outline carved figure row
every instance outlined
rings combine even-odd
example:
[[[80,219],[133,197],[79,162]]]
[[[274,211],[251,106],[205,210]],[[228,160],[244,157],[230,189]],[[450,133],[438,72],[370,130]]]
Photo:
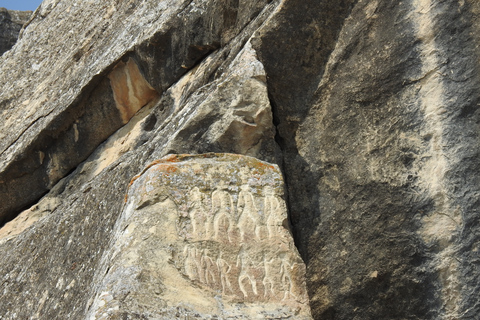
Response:
[[[269,300],[284,300],[290,298],[296,299],[297,297],[294,291],[294,279],[293,275],[294,269],[297,263],[291,261],[287,254],[283,253],[278,256],[268,258],[264,255],[262,261],[257,261],[245,250],[240,250],[235,262],[227,261],[221,252],[218,256],[213,256],[208,249],[198,249],[195,245],[189,244],[184,248],[184,267],[185,273],[191,280],[200,282],[214,289],[221,289],[222,293],[226,295],[237,295],[245,299],[250,298]],[[263,289],[263,293],[259,292]]]
[[[233,243],[233,234],[238,231],[240,237],[240,241],[244,241],[251,237],[258,239],[271,238],[277,234],[279,225],[281,225],[282,207],[280,201],[270,186],[264,187],[263,210],[263,215],[259,210],[256,204],[254,195],[250,192],[248,185],[243,185],[238,195],[237,205],[235,207],[232,195],[227,190],[220,188],[215,190],[211,196],[211,210],[207,210],[204,204],[204,194],[196,187],[191,191],[190,196],[191,205],[189,211],[189,215],[192,227],[192,235],[195,240],[207,240],[214,239],[218,241],[227,240]]]

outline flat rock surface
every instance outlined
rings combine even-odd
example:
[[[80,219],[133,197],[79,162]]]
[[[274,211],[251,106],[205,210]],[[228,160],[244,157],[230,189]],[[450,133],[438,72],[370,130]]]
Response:
[[[295,248],[290,231],[285,203],[282,177],[278,167],[249,157],[230,154],[207,154],[203,155],[171,155],[152,163],[139,175],[132,180],[121,216],[115,227],[115,235],[111,252],[104,259],[103,269],[107,270],[90,313],[91,319],[110,319],[120,315],[125,316],[139,314],[158,319],[180,318],[186,316],[197,319],[213,317],[234,319],[246,317],[252,319],[311,319],[305,283],[305,266]]]

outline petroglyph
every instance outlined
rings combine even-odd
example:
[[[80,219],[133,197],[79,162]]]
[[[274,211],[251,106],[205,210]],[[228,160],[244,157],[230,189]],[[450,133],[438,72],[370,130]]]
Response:
[[[230,243],[235,239],[235,235],[239,235],[241,242],[259,241],[267,237],[271,238],[283,231],[282,221],[285,218],[278,214],[284,210],[281,204],[282,199],[276,196],[272,187],[266,186],[262,193],[266,196],[255,196],[250,190],[250,185],[240,185],[240,193],[229,192],[227,186],[221,186],[216,189],[210,194],[202,193],[197,186],[188,193],[189,203],[188,215],[190,219],[192,240],[212,240],[226,243]],[[210,210],[205,203],[211,203]],[[234,198],[238,199],[235,204]],[[263,211],[259,209],[263,207]]]
[[[295,263],[291,263],[289,260],[288,256],[284,253],[282,253],[281,258],[281,265],[280,269],[281,281],[283,288],[284,296],[282,300],[288,299],[289,294],[292,298],[296,299],[297,298],[292,292],[292,271],[294,267]]]
[[[192,228],[193,228],[192,233],[197,239],[207,239],[207,225],[208,227],[207,219],[208,215],[203,203],[203,195],[198,188],[199,187],[194,187],[190,193],[190,198],[192,202],[189,212]]]
[[[187,245],[184,251],[185,257],[185,270],[190,279],[194,280],[198,280],[204,283],[204,276],[203,278],[204,273],[202,270],[201,260],[201,256],[199,257],[198,251],[196,247],[192,245]]]
[[[265,197],[264,200],[264,213],[266,217],[266,221],[268,233],[268,237],[271,238],[277,234],[282,223],[282,221],[279,221],[279,217],[278,212],[281,212],[282,208],[279,200],[275,195],[273,190],[270,186],[266,186],[264,190]]]
[[[260,162],[252,158],[224,154],[225,158],[244,163],[233,166],[215,156],[207,155],[202,158],[190,156],[172,156],[155,162],[133,181],[132,188],[137,188],[137,192],[130,201],[154,203],[158,199],[170,198],[178,206],[175,241],[171,239],[173,250],[179,254],[172,254],[172,264],[176,266],[184,279],[214,296],[219,294],[234,301],[276,303],[297,308],[301,301],[308,301],[304,284],[305,267],[294,247],[290,234],[283,224],[287,217],[283,196],[283,188],[281,174],[277,168]]]
[[[220,279],[222,287],[222,293],[227,295],[228,291],[232,294],[234,293],[232,286],[229,279],[229,274],[232,268],[230,264],[222,258],[222,253],[220,253],[220,255],[217,259],[216,263],[220,273]]]
[[[204,248],[201,260],[202,268],[202,269],[205,273],[205,283],[214,287],[217,282],[216,280],[218,275],[218,267],[211,257],[210,258],[209,250]]]
[[[264,297],[268,297],[269,296],[274,297],[275,295],[275,282],[274,280],[277,270],[275,270],[274,263],[275,259],[271,257],[268,261],[266,255],[264,255],[264,257],[263,264],[265,269],[264,276],[264,277],[262,281],[264,288]]]
[[[242,185],[237,206],[238,214],[239,215],[238,222],[238,227],[240,231],[241,241],[245,241],[245,237],[255,237],[260,240],[260,232],[262,224],[259,214],[258,210],[255,204],[255,200],[253,194],[248,190],[251,188],[247,185]]]
[[[212,193],[212,210],[214,213],[214,220],[215,239],[220,241],[226,239],[231,242],[231,234],[233,226],[232,219],[234,215],[234,211],[233,200],[232,196],[225,190],[226,188],[224,185],[219,188]]]
[[[239,234],[241,242],[258,241],[267,237],[272,238],[284,231],[282,224],[284,217],[278,213],[285,210],[281,203],[283,200],[276,195],[272,187],[266,186],[262,192],[265,196],[256,196],[250,190],[250,185],[240,185],[240,193],[230,192],[226,186],[221,186],[216,189],[210,194],[202,193],[198,187],[194,187],[188,194],[189,200],[189,211],[188,215],[190,219],[192,240],[213,240],[226,243],[230,243],[234,240],[235,234]],[[211,203],[210,210],[205,203]],[[238,199],[235,204],[234,198]]]
[[[256,267],[254,262],[247,252],[242,250],[238,256],[236,265],[240,268],[240,272],[238,278],[238,282],[240,289],[245,297],[248,297],[248,291],[252,291],[254,295],[258,295],[256,282],[255,275],[255,267]]]

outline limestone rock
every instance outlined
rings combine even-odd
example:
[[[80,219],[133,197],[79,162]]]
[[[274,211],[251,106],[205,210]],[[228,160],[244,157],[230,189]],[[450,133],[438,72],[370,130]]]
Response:
[[[225,46],[204,58],[191,70],[183,70],[184,76],[164,91],[159,100],[154,100],[137,112],[131,120],[103,143],[67,177],[61,180],[37,203],[4,226],[0,246],[1,253],[0,268],[3,274],[2,287],[3,293],[0,297],[0,317],[7,319],[16,318],[85,318],[88,306],[96,293],[95,285],[103,278],[98,271],[101,258],[107,254],[114,236],[113,228],[121,211],[127,186],[134,175],[150,162],[169,153],[216,151],[237,152],[238,148],[250,155],[268,160],[275,159],[274,129],[263,67],[248,42],[254,32],[273,11],[274,5],[265,8]],[[57,144],[57,148],[65,148],[65,138],[75,148],[99,143],[99,137],[81,133],[82,126],[88,130],[104,130],[103,125],[109,126],[113,122],[122,124],[121,114],[109,119],[104,110],[118,110],[110,81],[107,76],[96,88],[97,93],[86,96],[82,105],[91,107],[85,109],[93,123],[81,119],[55,140],[45,140],[46,146]],[[18,199],[27,203],[37,189],[35,177],[24,173],[22,192],[30,197],[6,198],[12,201]],[[63,152],[53,153],[71,162],[81,160]],[[134,67],[115,79],[129,79],[136,71]],[[22,176],[22,167],[15,160],[11,168]],[[117,68],[125,68],[129,60],[125,59]],[[6,53],[8,59],[24,59],[19,57]],[[20,247],[30,252],[27,256],[24,250],[15,250]],[[134,91],[125,97],[135,97]],[[21,41],[29,37],[27,31]],[[95,123],[99,128],[89,126]]]
[[[18,45],[0,59],[2,66],[0,85],[3,89],[0,101],[0,114],[4,122],[0,135],[0,202],[5,203],[0,209],[0,223],[7,220],[36,201],[91,154],[97,146],[123,125],[141,107],[152,102],[190,69],[210,53],[230,40],[243,29],[266,3],[259,0],[248,6],[231,0],[194,2],[185,0],[173,0],[157,2],[138,2],[57,0],[43,2],[35,12]],[[185,31],[199,28],[205,32],[185,37]],[[127,81],[132,81],[131,92],[119,92],[126,88]]]
[[[8,10],[4,8],[0,8],[0,55],[9,50],[10,50],[17,41],[20,31],[23,25],[27,23],[32,13],[31,11],[24,11]]]
[[[133,178],[128,191],[124,208],[115,226],[111,249],[104,258],[99,273],[103,277],[88,317],[90,319],[110,319],[140,315],[148,318],[165,319],[190,317],[198,319],[213,318],[286,319],[311,319],[304,277],[305,267],[295,248],[289,229],[285,203],[282,197],[284,193],[281,173],[277,167],[253,158],[229,154],[206,154],[194,156],[184,155],[176,156],[172,155],[152,163],[137,176]]]
[[[285,173],[294,233],[301,253],[307,264],[307,279],[313,315],[319,319],[475,319],[480,309],[474,300],[480,289],[478,273],[478,219],[480,123],[478,77],[479,42],[477,38],[479,5],[477,1],[359,1],[351,2],[306,1],[302,4],[332,9],[323,21],[332,23],[324,27],[316,18],[322,14],[286,5],[276,24],[266,24],[254,46],[270,78],[269,85],[283,151]],[[281,31],[291,29],[307,31],[293,38],[312,45],[325,44],[317,55],[299,45],[289,46]],[[289,87],[290,76],[299,74],[306,76]],[[278,45],[284,49],[277,54]]]
[[[295,243],[306,267],[306,283],[312,315],[316,319],[476,319],[480,313],[479,236],[478,198],[480,194],[479,129],[479,28],[480,2],[471,0],[428,1],[346,0],[189,0],[141,1],[45,0],[29,21],[16,45],[0,57],[0,225],[0,289],[0,319],[81,319],[108,314],[137,318],[166,314],[171,318],[179,316],[198,317],[263,317],[257,310],[268,312],[274,318],[308,316],[305,292],[280,291],[288,277],[280,276],[284,259],[276,260],[278,273],[271,286],[278,295],[270,302],[265,299],[265,261],[250,249],[235,263],[241,244],[227,242],[242,236],[238,230],[218,229],[218,240],[192,239],[203,223],[192,223],[188,199],[201,198],[209,209],[215,192],[223,186],[199,184],[188,192],[177,183],[166,189],[158,185],[162,164],[151,166],[128,188],[129,182],[153,161],[172,154],[236,153],[278,165],[285,179],[285,194],[274,188],[275,197],[286,206]],[[251,278],[239,274],[247,254],[264,267],[253,272],[258,298]],[[194,256],[219,272],[199,274]],[[289,264],[301,275],[297,251],[282,233],[296,264]],[[186,288],[190,297],[173,296],[172,280]],[[262,210],[261,191],[250,186],[258,211]],[[147,179],[155,180],[157,196],[149,197]],[[237,209],[241,191],[227,188]],[[235,279],[222,278],[220,270],[228,264]],[[271,243],[259,241],[259,250],[271,253]],[[171,190],[177,190],[184,203],[175,203]],[[180,158],[188,163],[201,160],[193,156]],[[137,224],[128,236],[128,223]]]

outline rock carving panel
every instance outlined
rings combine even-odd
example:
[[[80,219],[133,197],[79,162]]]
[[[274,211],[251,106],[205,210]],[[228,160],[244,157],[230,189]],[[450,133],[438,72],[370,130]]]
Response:
[[[276,303],[296,308],[308,302],[304,281],[305,267],[294,245],[289,231],[286,227],[287,212],[283,196],[283,183],[279,168],[249,157],[227,154],[223,155],[209,154],[196,156],[169,156],[153,163],[138,176],[133,179],[128,196],[128,203],[134,203],[135,208],[143,208],[163,199],[170,198],[176,205],[176,242],[170,244],[178,254],[173,255],[174,264],[179,272],[192,286],[199,287],[215,296],[220,295],[224,298],[239,302]]]
[[[194,187],[187,193],[188,213],[189,222],[186,226],[185,246],[183,252],[183,272],[192,281],[216,290],[220,290],[223,295],[228,295],[247,300],[277,300],[298,299],[297,295],[303,295],[293,285],[296,264],[302,262],[291,262],[298,259],[295,252],[290,252],[290,247],[284,241],[275,241],[288,238],[288,232],[282,224],[285,218],[285,206],[281,197],[277,195],[271,185],[258,188],[256,195],[249,184],[242,184],[232,192],[226,184],[221,184],[209,192],[201,191],[198,187]]]

